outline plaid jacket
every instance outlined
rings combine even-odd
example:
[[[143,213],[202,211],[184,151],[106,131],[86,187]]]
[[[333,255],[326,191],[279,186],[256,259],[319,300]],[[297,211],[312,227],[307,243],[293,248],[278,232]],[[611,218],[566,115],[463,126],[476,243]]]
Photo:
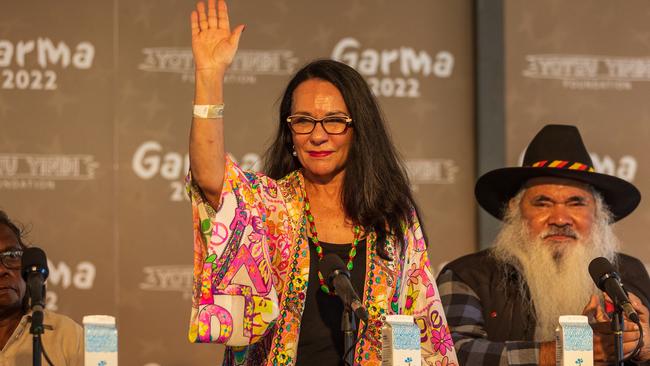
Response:
[[[510,282],[513,288],[508,289],[498,285],[498,281],[503,278],[503,273],[488,249],[458,259],[447,265],[441,272],[437,279],[438,287],[459,360],[461,365],[511,365],[515,366],[538,365],[540,342],[533,341],[535,322],[534,316],[528,312],[514,287],[519,280],[518,276]],[[637,294],[648,308],[650,296],[650,280],[646,271],[641,262],[632,257],[619,253],[616,262],[624,284],[629,291]],[[635,363],[626,361],[626,365],[638,365]],[[637,364],[648,366],[650,362]]]
[[[539,342],[529,341],[508,341],[496,342],[488,339],[488,333],[484,327],[485,323],[481,301],[477,294],[451,270],[447,269],[439,275],[437,282],[443,304],[459,359],[460,365],[537,365],[539,361]]]

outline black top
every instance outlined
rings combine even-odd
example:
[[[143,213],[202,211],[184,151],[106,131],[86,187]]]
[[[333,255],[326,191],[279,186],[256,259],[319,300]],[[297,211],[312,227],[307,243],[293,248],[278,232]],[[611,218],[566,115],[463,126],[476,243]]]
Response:
[[[318,277],[318,256],[314,246],[310,239],[310,268],[305,305],[301,321],[296,366],[313,366],[317,365],[330,366],[343,365],[342,359],[344,355],[343,345],[344,339],[341,330],[341,322],[343,307],[341,300],[336,296],[325,294],[320,288]],[[357,253],[353,261],[353,268],[351,272],[351,282],[361,300],[363,293],[366,270],[366,240],[360,240],[357,246]],[[351,244],[333,244],[320,242],[323,252],[323,256],[330,253],[336,253],[347,265]],[[357,325],[358,330],[358,319],[356,319]]]

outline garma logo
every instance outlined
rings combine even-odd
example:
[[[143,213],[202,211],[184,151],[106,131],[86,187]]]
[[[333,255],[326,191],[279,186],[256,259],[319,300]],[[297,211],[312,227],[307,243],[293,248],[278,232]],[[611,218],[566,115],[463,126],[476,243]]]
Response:
[[[154,179],[159,176],[170,183],[171,193],[168,199],[173,202],[177,202],[188,201],[189,199],[184,188],[185,186],[184,178],[190,167],[189,154],[172,151],[167,151],[159,141],[146,141],[137,147],[132,157],[131,166],[134,173],[140,178],[146,180]],[[238,165],[245,170],[258,171],[261,163],[260,156],[256,153],[251,152],[243,155]],[[233,161],[237,161],[234,157],[230,156]]]
[[[46,294],[46,308],[54,311],[58,310],[58,290],[61,289],[65,290],[71,287],[80,290],[93,290],[97,270],[94,263],[89,261],[82,261],[73,267],[68,263],[63,261],[55,263],[48,259],[49,277],[47,282],[48,286],[48,290]]]
[[[432,76],[439,78],[448,78],[452,75],[454,66],[454,57],[451,52],[443,50],[436,53],[434,57],[424,50],[417,51],[410,47],[403,46],[399,48],[378,50],[370,48],[361,49],[361,44],[356,38],[349,37],[341,39],[335,46],[331,56],[334,60],[343,62],[354,68],[367,78],[368,83],[375,96],[416,98],[420,96],[420,80],[417,76],[427,77]],[[402,76],[392,76],[398,74]]]
[[[57,83],[58,75],[55,66],[65,69],[70,67],[80,70],[86,70],[92,67],[95,54],[95,47],[91,42],[85,41],[79,43],[73,47],[60,40],[56,45],[51,39],[46,37],[39,37],[34,40],[21,40],[16,42],[5,39],[0,39],[0,89],[19,90],[55,90],[59,87]]]

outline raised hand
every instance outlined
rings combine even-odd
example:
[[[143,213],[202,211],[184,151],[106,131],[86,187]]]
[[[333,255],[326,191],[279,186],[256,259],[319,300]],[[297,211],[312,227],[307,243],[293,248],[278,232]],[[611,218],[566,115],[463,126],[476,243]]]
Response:
[[[201,1],[197,3],[196,10],[191,13],[192,48],[195,62],[195,86],[194,105],[223,105],[224,101],[223,90],[224,77],[226,70],[234,58],[244,26],[240,24],[231,31],[227,7],[224,0],[208,0],[207,11],[205,3]],[[223,117],[212,119],[201,119],[194,116],[190,133],[190,144],[189,149],[193,180],[199,185],[208,201],[214,207],[218,207],[223,183],[225,164]]]
[[[192,48],[197,71],[206,70],[212,70],[220,72],[224,72],[231,63],[237,50],[240,38],[245,26],[240,24],[231,31],[227,7],[225,0],[208,0],[207,13],[204,1],[199,1],[196,6],[196,10],[192,11],[191,18]]]

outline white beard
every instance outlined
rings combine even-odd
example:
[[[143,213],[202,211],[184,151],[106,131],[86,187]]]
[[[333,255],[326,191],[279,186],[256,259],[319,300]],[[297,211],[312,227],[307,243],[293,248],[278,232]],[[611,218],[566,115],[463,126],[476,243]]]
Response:
[[[535,341],[551,341],[555,339],[555,332],[560,315],[580,315],[589,301],[592,294],[602,297],[602,292],[596,287],[588,272],[588,265],[595,257],[604,257],[613,262],[618,242],[606,220],[596,220],[592,232],[588,238],[577,238],[575,242],[549,244],[542,241],[543,232],[539,238],[531,238],[526,225],[517,209],[516,212],[509,212],[495,243],[493,254],[499,261],[515,267],[523,276],[519,288],[521,299],[527,299],[527,306],[534,307],[536,320]],[[530,296],[525,293],[527,286]]]

